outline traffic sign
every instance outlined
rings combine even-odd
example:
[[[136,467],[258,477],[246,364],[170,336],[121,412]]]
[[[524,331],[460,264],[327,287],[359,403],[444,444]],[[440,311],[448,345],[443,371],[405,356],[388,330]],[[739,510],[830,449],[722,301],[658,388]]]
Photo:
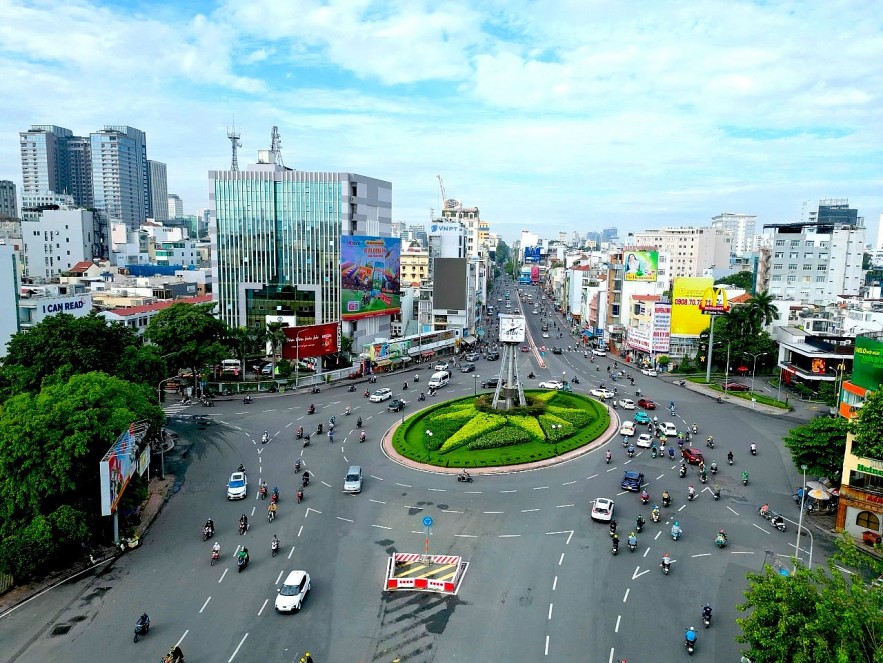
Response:
[[[433,521],[432,517],[426,515],[423,519],[423,526],[428,527],[432,526],[433,522]]]

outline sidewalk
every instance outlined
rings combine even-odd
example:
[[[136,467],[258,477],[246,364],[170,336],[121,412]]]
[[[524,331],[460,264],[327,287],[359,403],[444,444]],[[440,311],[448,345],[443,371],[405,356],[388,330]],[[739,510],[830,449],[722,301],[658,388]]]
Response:
[[[124,554],[125,550],[114,546],[93,549],[90,555],[78,560],[68,568],[56,571],[37,581],[17,586],[0,596],[0,619],[9,611],[29,600],[61,584],[103,565],[112,565],[115,560]],[[140,520],[131,544],[127,547],[137,547],[142,538],[161,511],[175,485],[176,477],[167,473],[164,479],[155,478],[148,483],[148,496],[141,509]]]

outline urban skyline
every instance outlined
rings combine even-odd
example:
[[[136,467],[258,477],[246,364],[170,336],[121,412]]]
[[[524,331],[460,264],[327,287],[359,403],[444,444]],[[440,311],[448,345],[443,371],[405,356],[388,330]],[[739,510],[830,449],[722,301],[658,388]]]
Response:
[[[306,1],[293,13],[290,3],[262,0],[181,6],[152,2],[149,15],[128,3],[10,3],[5,10],[0,46],[4,59],[0,90],[16,103],[0,117],[0,177],[22,185],[17,135],[34,123],[84,128],[115,124],[139,127],[150,137],[151,152],[168,165],[169,190],[181,194],[187,214],[208,206],[207,171],[229,168],[230,146],[225,133],[234,120],[242,134],[241,165],[253,162],[256,150],[269,148],[271,126],[281,128],[285,165],[302,170],[368,172],[394,183],[393,220],[424,224],[442,207],[436,174],[444,178],[447,196],[481,208],[485,219],[510,243],[525,226],[551,237],[560,229],[586,231],[616,225],[622,233],[670,225],[709,225],[711,217],[726,211],[757,215],[759,224],[800,220],[822,198],[847,198],[866,220],[870,242],[883,206],[878,176],[883,165],[879,29],[880,19],[867,3],[766,6],[745,2],[678,8],[648,5],[637,18],[605,4],[577,15],[568,3],[455,3],[432,11],[415,4],[325,7]],[[838,48],[812,48],[823,41]]]

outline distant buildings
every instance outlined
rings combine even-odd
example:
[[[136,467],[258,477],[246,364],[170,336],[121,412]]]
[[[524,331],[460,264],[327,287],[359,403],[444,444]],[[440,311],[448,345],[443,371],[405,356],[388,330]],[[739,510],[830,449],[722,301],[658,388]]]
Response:
[[[6,180],[0,180],[0,219],[13,219],[18,218],[18,207],[16,193],[16,186],[12,181]]]
[[[25,259],[25,272],[29,277],[47,279],[55,278],[82,261],[88,261],[108,255],[108,248],[100,243],[101,238],[94,234],[95,223],[92,212],[78,207],[63,207],[43,211],[38,221],[23,224],[22,231]]]
[[[712,217],[711,227],[723,230],[732,235],[731,252],[737,256],[742,256],[753,252],[754,248],[756,215],[726,212]]]
[[[660,252],[667,253],[670,259],[669,278],[702,276],[706,271],[728,269],[730,264],[731,240],[728,234],[720,228],[670,227],[656,230],[641,231],[629,234],[629,243],[642,246],[656,246]]]
[[[166,164],[156,161],[148,160],[148,198],[149,202],[148,217],[160,222],[169,219],[168,208],[167,175]]]
[[[142,224],[148,217],[149,203],[149,181],[146,151],[146,135],[140,130],[126,126],[106,126],[100,131],[90,134],[92,161],[92,181],[94,205],[104,220],[119,220],[134,229]]]
[[[182,199],[176,194],[168,194],[167,199],[167,218],[174,219],[182,218],[184,216]]]

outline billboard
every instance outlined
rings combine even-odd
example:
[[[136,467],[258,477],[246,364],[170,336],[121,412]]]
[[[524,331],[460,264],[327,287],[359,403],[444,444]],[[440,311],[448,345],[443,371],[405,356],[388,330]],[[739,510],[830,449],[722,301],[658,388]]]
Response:
[[[703,293],[699,307],[702,312],[710,314],[721,314],[726,313],[730,310],[730,306],[728,302],[726,290],[720,289],[708,288]]]
[[[146,431],[146,426],[141,423],[132,423],[128,429],[120,435],[99,463],[99,475],[101,495],[101,515],[106,516],[112,515],[115,511],[119,500],[128,482],[137,469],[138,464],[137,451],[137,446]]]
[[[632,281],[656,282],[658,271],[658,251],[637,250],[625,251],[624,260],[624,281]]]
[[[340,236],[341,300],[341,320],[354,320],[394,314],[400,312],[400,262],[401,238],[358,236]]]
[[[539,263],[541,260],[540,247],[524,247],[524,263]]]
[[[670,336],[672,304],[661,302],[655,302],[654,306],[652,328],[652,352],[657,353],[670,352]]]
[[[404,357],[408,357],[411,346],[411,340],[405,341],[389,341],[381,343],[371,344],[369,347],[369,356],[372,362],[376,362],[384,360],[391,361]]]
[[[521,284],[531,284],[531,267],[522,267],[519,274],[518,283]]]
[[[709,327],[711,318],[699,309],[703,294],[708,289],[713,286],[713,279],[709,277],[682,277],[674,279],[672,290],[671,325],[671,334],[673,335],[697,337]]]
[[[539,267],[535,265],[531,267],[530,273],[530,277],[531,283],[536,284],[539,282]]]
[[[282,349],[282,358],[292,360],[317,357],[329,354],[339,352],[341,348],[340,322],[296,327],[286,327],[282,329],[285,339]]]
[[[883,343],[863,336],[857,336],[855,340],[855,346],[852,373],[850,382],[865,389],[877,391],[883,383]]]
[[[464,258],[435,258],[433,264],[433,308],[440,309],[461,311],[466,310],[467,302],[467,276],[468,260]]]

